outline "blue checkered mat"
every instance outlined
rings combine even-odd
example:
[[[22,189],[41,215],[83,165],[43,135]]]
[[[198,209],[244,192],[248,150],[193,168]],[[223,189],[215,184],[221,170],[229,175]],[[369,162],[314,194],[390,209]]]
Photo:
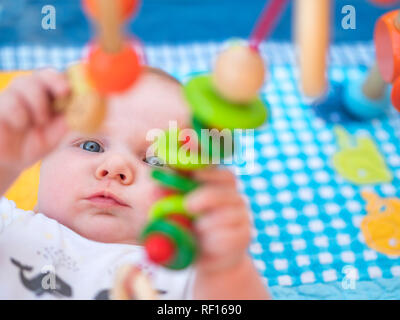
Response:
[[[334,123],[327,122],[316,116],[309,104],[304,103],[295,85],[297,80],[292,66],[271,66],[271,80],[265,91],[265,98],[271,103],[272,123],[258,132],[256,138],[256,162],[259,166],[257,175],[249,176],[242,176],[243,190],[249,197],[254,214],[255,238],[251,251],[270,286],[280,285],[291,286],[312,283],[323,283],[342,280],[346,273],[346,267],[354,267],[359,282],[379,278],[392,278],[400,275],[400,259],[396,257],[389,257],[368,248],[360,230],[360,223],[366,213],[364,201],[359,192],[366,189],[373,191],[383,197],[400,196],[400,191],[395,187],[399,185],[400,171],[400,149],[398,137],[400,120],[396,112],[391,108],[383,118],[365,122],[346,122],[345,127],[352,135],[367,135],[375,141],[394,177],[391,183],[359,187],[347,181],[336,173],[332,165],[332,156],[339,150],[333,129]],[[351,67],[332,67],[330,71],[331,79],[351,83],[352,79],[357,79],[366,75],[358,65]]]
[[[381,254],[367,247],[359,226],[366,213],[360,191],[366,189],[371,190],[383,197],[400,197],[400,191],[396,188],[400,181],[400,117],[392,107],[382,118],[364,122],[348,121],[343,125],[350,134],[370,136],[376,143],[394,177],[391,183],[360,187],[348,182],[333,170],[332,157],[338,149],[332,123],[318,117],[298,88],[298,74],[292,44],[280,43],[268,43],[261,46],[262,53],[269,66],[269,78],[261,96],[270,104],[271,122],[256,131],[254,157],[254,168],[252,175],[240,175],[240,188],[247,196],[253,212],[254,230],[250,251],[260,272],[274,297],[291,299],[318,298],[396,298],[396,289],[400,289],[400,258]],[[209,71],[216,55],[222,44],[218,43],[193,44],[182,46],[154,46],[145,49],[147,60],[150,65],[162,68],[181,79],[192,73]],[[0,48],[0,69],[30,69],[51,65],[61,69],[82,55],[82,48],[52,48],[20,46]],[[364,76],[365,66],[372,64],[374,56],[373,46],[368,43],[332,47],[329,74],[332,81],[347,83]],[[348,276],[348,270],[354,273],[359,288],[347,288],[344,281]]]

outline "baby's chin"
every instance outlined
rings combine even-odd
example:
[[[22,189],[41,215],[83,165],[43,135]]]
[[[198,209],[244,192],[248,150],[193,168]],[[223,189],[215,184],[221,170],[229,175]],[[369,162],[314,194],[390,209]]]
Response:
[[[119,215],[103,211],[95,212],[92,211],[88,212],[81,212],[73,219],[69,219],[66,221],[58,221],[81,236],[93,241],[105,243],[120,243],[137,245],[140,231],[137,226],[141,223],[136,222],[132,219],[133,215],[128,218],[119,216]]]
[[[102,213],[93,216],[90,218],[90,222],[82,225],[79,223],[74,227],[74,231],[86,238],[90,240],[99,242],[108,243],[116,243],[133,244],[137,245],[138,243],[137,239],[139,235],[133,226],[130,228],[127,224],[127,222],[117,217],[110,214]]]

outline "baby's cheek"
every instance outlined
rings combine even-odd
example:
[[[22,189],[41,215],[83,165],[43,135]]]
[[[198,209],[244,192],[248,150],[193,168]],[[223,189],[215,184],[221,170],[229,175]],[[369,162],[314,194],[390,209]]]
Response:
[[[73,213],[73,202],[75,190],[80,183],[80,175],[70,171],[69,169],[73,167],[69,165],[63,165],[63,163],[71,164],[72,159],[61,155],[60,156],[52,155],[49,159],[45,159],[42,163],[39,188],[38,201],[38,209],[47,216],[56,220],[62,223]]]
[[[151,178],[151,171],[146,168],[143,173],[139,175],[137,180],[135,182],[135,199],[136,207],[140,208],[141,214],[143,221],[147,221],[149,212],[154,203],[161,198],[162,198],[161,193],[161,189],[159,185],[155,180]]]

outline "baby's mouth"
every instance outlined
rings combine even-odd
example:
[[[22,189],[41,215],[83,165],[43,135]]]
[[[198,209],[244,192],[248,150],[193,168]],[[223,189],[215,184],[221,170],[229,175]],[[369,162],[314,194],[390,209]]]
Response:
[[[122,207],[130,207],[130,206],[117,197],[111,193],[107,192],[101,192],[94,194],[86,198],[85,199],[95,206],[101,208]]]

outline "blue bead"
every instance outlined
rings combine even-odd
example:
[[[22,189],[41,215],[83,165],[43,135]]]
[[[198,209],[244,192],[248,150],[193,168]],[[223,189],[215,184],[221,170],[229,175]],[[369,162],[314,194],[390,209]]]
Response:
[[[390,106],[390,88],[387,86],[382,97],[377,100],[373,100],[365,96],[362,90],[362,88],[366,77],[358,79],[353,79],[347,82],[344,88],[343,92],[344,106],[349,113],[358,118],[364,120],[375,118],[381,116]]]

